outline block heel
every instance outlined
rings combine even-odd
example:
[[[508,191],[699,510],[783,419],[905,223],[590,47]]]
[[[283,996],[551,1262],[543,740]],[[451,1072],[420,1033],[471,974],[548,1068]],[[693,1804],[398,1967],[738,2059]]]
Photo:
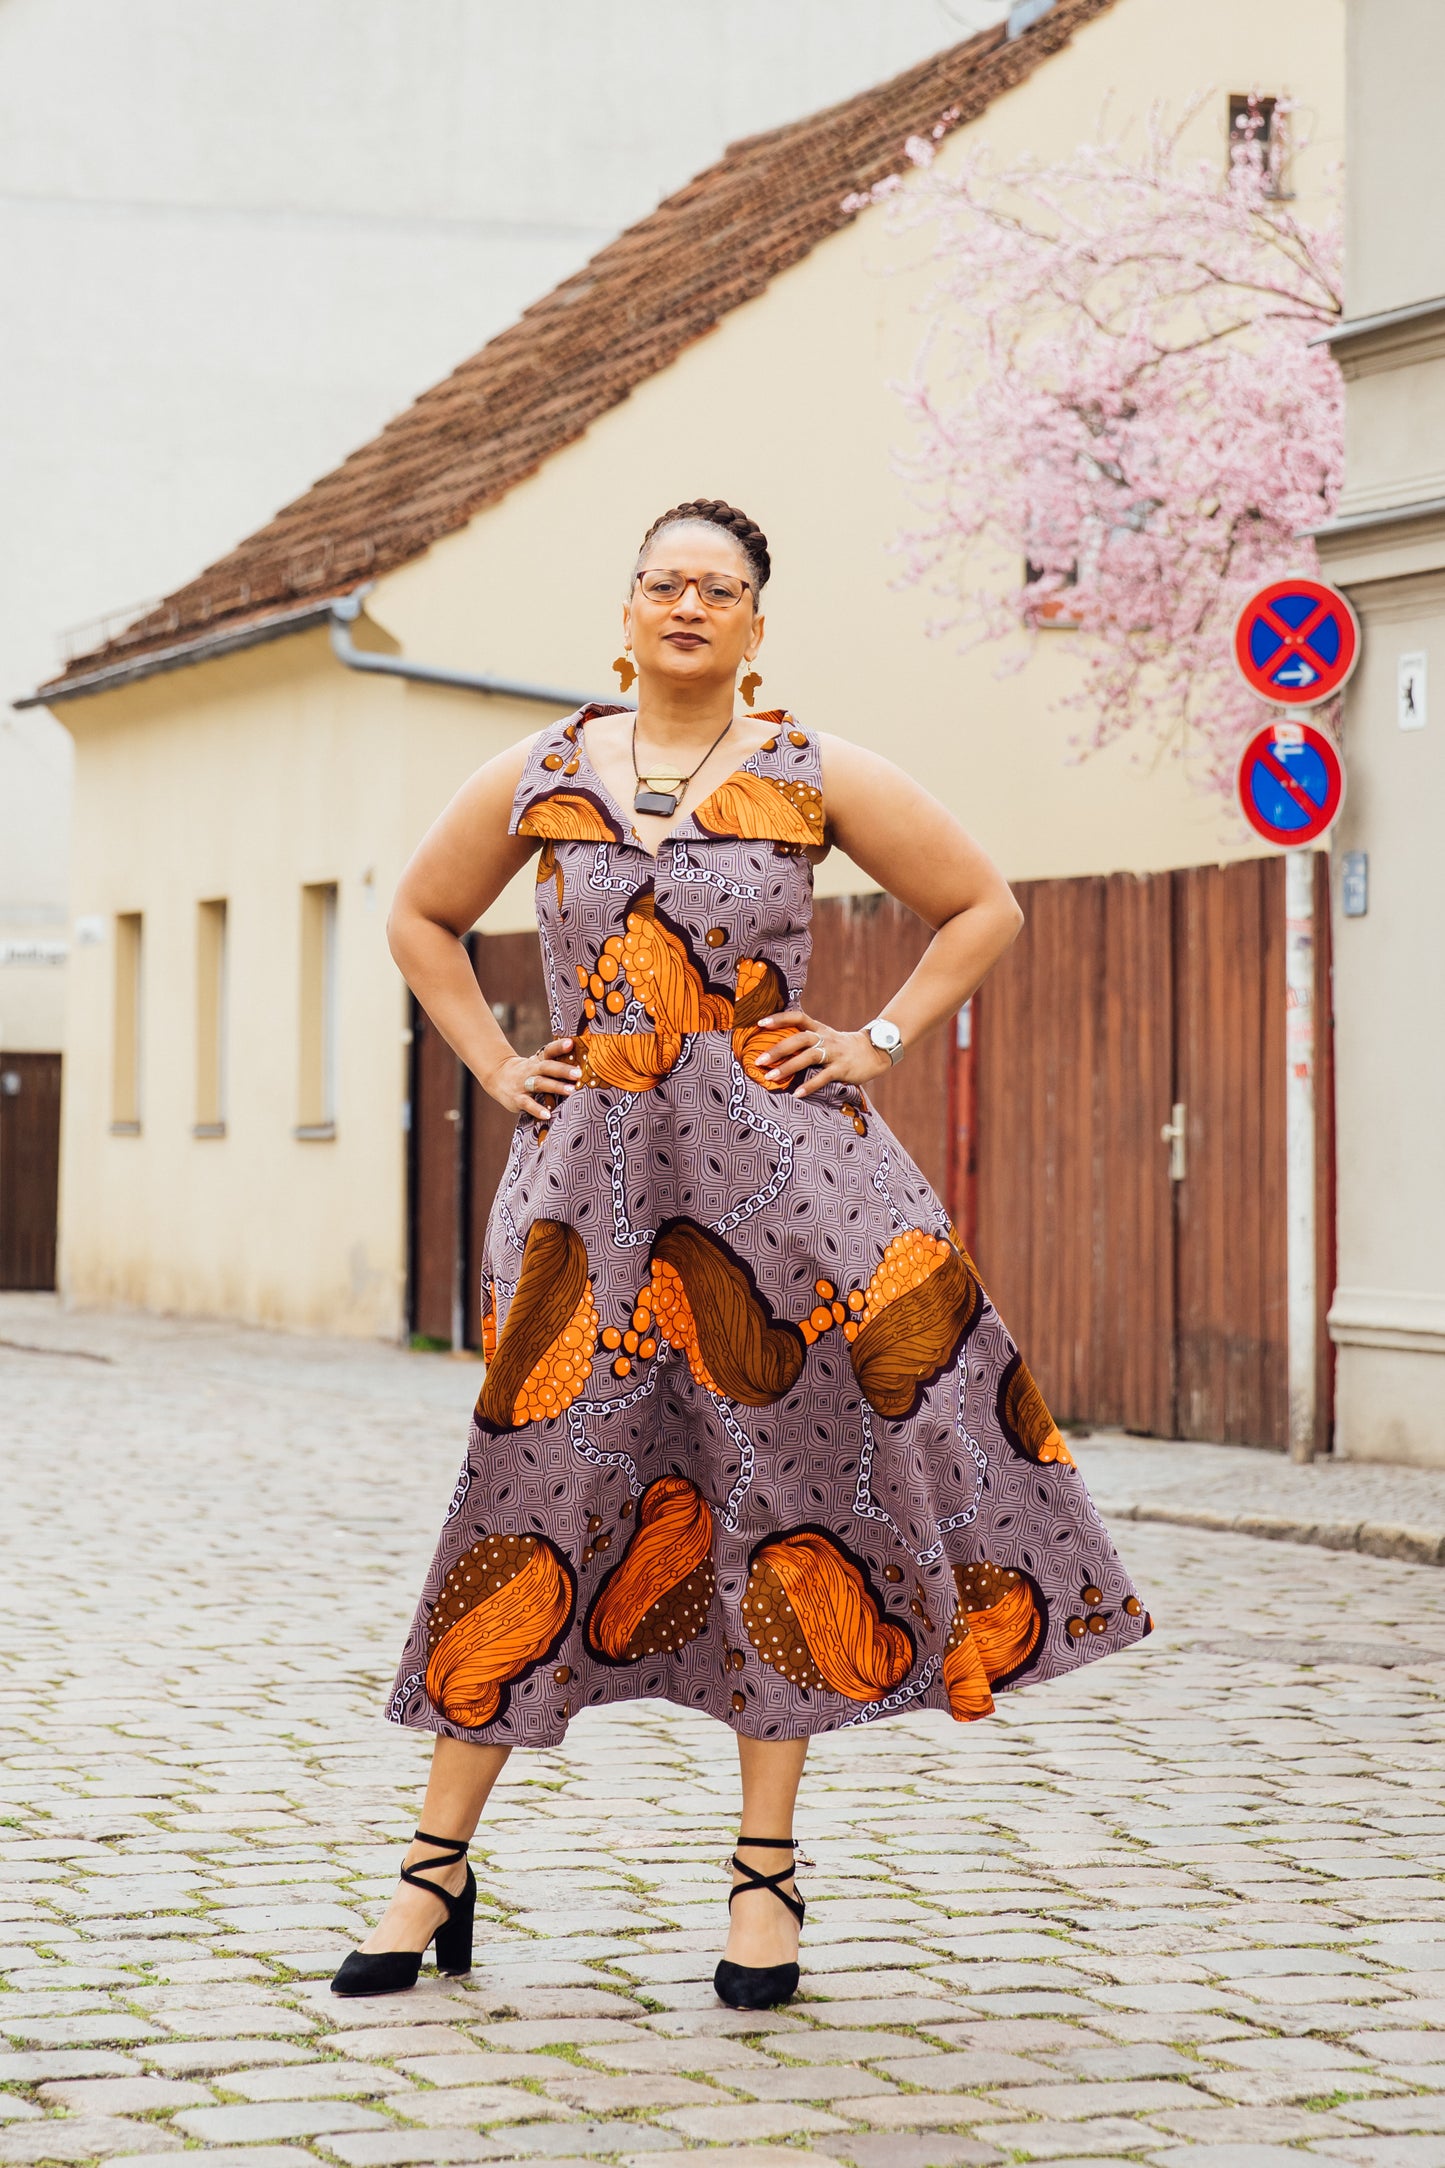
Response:
[[[437,1969],[440,1974],[453,1976],[465,1974],[471,1970],[477,1882],[469,1862],[466,1883],[454,1910],[436,1932],[434,1945]]]

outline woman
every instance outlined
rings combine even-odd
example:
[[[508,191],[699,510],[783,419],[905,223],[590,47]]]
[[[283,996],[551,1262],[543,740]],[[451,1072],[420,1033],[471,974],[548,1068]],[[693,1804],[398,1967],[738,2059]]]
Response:
[[[637,672],[638,710],[593,705],[489,762],[460,790],[405,869],[389,925],[393,955],[429,1017],[518,1127],[488,1228],[482,1279],[486,1373],[460,1478],[392,1693],[391,1718],[438,1734],[422,1818],[395,1900],[332,1984],[347,1995],[409,1988],[432,1937],[443,1973],[468,1969],[475,1885],[465,1848],[512,1746],[555,1746],[579,1709],[660,1695],[726,1720],[738,1736],[743,1809],[718,1994],[734,2007],[766,2008],[792,1995],[803,1903],[792,1886],[793,1808],[810,1734],[926,1706],[968,1721],[992,1709],[991,1689],[1046,1677],[1137,1639],[1149,1626],[1047,1410],[935,1194],[870,1106],[866,1088],[971,994],[1017,936],[1022,917],[1004,881],[947,810],[882,757],[773,712],[737,713],[755,693],[769,549],[758,527],[731,506],[700,500],[666,513],[645,536],[624,608],[623,690]],[[883,1017],[847,1029],[804,1008],[813,864],[833,842],[937,931]],[[477,983],[460,940],[531,856],[555,1038],[534,1054],[514,1051]]]

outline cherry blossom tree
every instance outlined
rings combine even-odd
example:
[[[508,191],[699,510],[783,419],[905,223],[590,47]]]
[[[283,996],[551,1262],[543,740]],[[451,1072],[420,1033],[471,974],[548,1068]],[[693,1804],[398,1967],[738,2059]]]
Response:
[[[937,138],[909,141],[914,177],[887,180],[867,198],[892,197],[894,219],[929,240],[929,333],[904,396],[915,438],[902,460],[922,521],[898,543],[907,579],[929,586],[948,605],[932,629],[975,640],[1011,638],[1018,665],[1040,629],[1062,623],[1078,626],[1083,677],[1068,702],[1082,717],[1072,742],[1080,757],[1131,731],[1185,756],[1198,786],[1230,792],[1240,741],[1261,710],[1235,676],[1229,644],[1243,598],[1261,581],[1315,566],[1314,546],[1300,534],[1332,516],[1344,459],[1342,383],[1329,349],[1312,343],[1342,313],[1338,225],[1306,223],[1281,185],[1286,112],[1250,101],[1224,171],[1186,157],[1181,144],[1198,106],[1171,127],[1156,113],[1137,153],[1107,138],[1054,163],[1029,160],[994,171],[984,151],[946,175],[934,165]]]

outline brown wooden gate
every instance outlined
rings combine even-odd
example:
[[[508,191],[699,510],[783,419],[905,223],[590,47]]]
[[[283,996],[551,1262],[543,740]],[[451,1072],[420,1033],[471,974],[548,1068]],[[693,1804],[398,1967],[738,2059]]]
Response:
[[[51,1290],[56,1285],[56,1266],[61,1078],[61,1055],[53,1053],[0,1054],[0,1290]]]
[[[1026,931],[974,1003],[974,1087],[977,1104],[977,1257],[990,1289],[1061,1419],[1284,1449],[1288,1441],[1285,1219],[1284,860],[1276,858],[1167,873],[1017,884]],[[1317,1448],[1327,1447],[1331,1414],[1326,1310],[1332,1286],[1332,1140],[1327,861],[1316,859],[1316,965],[1320,1382]],[[1174,1181],[1161,1128],[1184,1106],[1185,1175]]]

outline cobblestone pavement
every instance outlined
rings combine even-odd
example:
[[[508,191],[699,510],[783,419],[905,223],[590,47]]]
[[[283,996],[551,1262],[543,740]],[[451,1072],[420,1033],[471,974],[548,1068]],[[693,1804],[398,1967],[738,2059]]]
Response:
[[[476,1847],[486,1919],[474,1974],[381,2003],[333,2003],[325,1978],[383,1901],[415,1813],[428,1742],[385,1726],[377,1710],[454,1475],[477,1370],[445,1358],[150,1320],[68,1317],[38,1299],[3,1298],[0,1344],[0,1476],[5,1504],[0,1677],[7,1751],[0,1797],[0,2164],[150,2159],[199,2147],[212,2168],[366,2168],[461,2161],[728,2163],[730,2168],[948,2168],[996,2162],[1244,2168],[1320,2159],[1380,2168],[1445,2165],[1445,1766],[1441,1753],[1445,1575],[1435,1568],[1140,1521],[1122,1525],[1122,1548],[1161,1619],[1151,1641],[1071,1678],[1004,1698],[997,1719],[971,1727],[904,1717],[816,1744],[798,1824],[811,1856],[803,2000],[769,2018],[721,2011],[707,1984],[725,1927],[723,1856],[736,1825],[735,1755],[721,1727],[655,1703],[577,1720],[562,1751],[513,1757]]]

